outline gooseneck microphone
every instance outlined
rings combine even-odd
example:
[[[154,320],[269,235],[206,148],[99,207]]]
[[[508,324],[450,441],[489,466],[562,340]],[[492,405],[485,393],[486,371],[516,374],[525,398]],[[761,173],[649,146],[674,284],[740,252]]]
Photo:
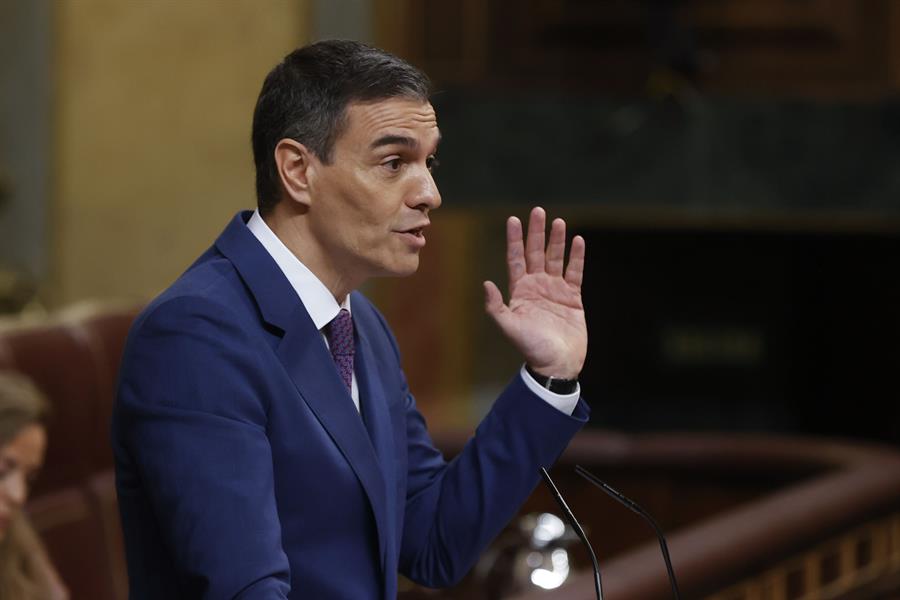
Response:
[[[594,572],[594,581],[597,600],[603,600],[602,587],[600,572],[596,556],[581,526],[568,506],[545,468],[541,467],[540,472],[545,482],[550,489],[554,498],[560,507],[567,521],[587,548],[591,558]]]
[[[675,599],[680,600],[679,592],[673,568],[671,562],[666,542],[661,529],[649,513],[635,502],[630,499],[601,480],[579,465],[576,465],[575,469],[578,474],[603,491],[608,495],[634,512],[641,516],[651,524],[656,533],[665,563],[673,593]],[[562,502],[561,497],[558,501]]]

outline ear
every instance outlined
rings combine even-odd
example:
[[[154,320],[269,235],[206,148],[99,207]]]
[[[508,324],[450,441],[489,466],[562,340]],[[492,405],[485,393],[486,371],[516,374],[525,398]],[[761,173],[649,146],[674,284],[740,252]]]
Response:
[[[306,146],[290,138],[284,138],[277,143],[274,153],[276,166],[282,185],[282,190],[288,199],[308,207],[311,201],[309,185],[312,172],[315,168],[316,157]]]

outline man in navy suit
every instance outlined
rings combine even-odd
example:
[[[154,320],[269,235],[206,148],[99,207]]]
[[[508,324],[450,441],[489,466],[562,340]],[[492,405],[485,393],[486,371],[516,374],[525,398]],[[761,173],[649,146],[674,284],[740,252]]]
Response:
[[[460,455],[447,463],[433,445],[404,378],[398,347],[383,317],[356,289],[370,277],[410,275],[416,271],[431,213],[442,201],[431,175],[440,136],[424,75],[396,57],[359,43],[328,41],[295,50],[267,75],[253,117],[253,148],[257,171],[258,210],[237,214],[210,249],[138,317],[128,338],[113,421],[118,495],[126,546],[132,599],[222,598],[396,598],[398,572],[429,586],[448,586],[461,579],[538,483],[538,467],[551,465],[589,415],[576,381],[585,359],[587,339],[580,292],[585,242],[576,235],[565,266],[565,223],[555,219],[545,244],[546,216],[539,207],[531,211],[526,239],[518,218],[507,220],[509,299],[505,304],[497,285],[485,281],[486,310],[523,356],[524,361]]]

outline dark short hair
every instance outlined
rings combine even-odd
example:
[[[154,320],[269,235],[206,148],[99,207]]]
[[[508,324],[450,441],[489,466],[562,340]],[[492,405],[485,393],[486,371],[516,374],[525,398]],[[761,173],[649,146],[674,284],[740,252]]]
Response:
[[[292,52],[270,71],[264,82],[255,107],[252,130],[252,142],[256,173],[256,188],[258,207],[264,214],[277,203],[280,195],[280,180],[274,157],[274,148],[281,139],[290,138],[304,145],[326,164],[330,163],[334,144],[345,125],[346,107],[352,102],[365,102],[400,97],[428,100],[430,87],[427,77],[419,70],[392,54],[356,41],[328,40],[308,45]]]

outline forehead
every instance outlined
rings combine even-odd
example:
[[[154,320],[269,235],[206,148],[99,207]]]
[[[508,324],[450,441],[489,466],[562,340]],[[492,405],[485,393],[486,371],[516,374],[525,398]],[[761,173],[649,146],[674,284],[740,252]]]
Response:
[[[424,143],[431,141],[436,142],[439,136],[435,111],[430,102],[407,98],[390,98],[384,100],[363,103],[359,102],[350,103],[347,108],[347,127],[344,137],[353,138],[358,142],[365,138],[374,139],[386,135],[394,134],[413,137]]]

